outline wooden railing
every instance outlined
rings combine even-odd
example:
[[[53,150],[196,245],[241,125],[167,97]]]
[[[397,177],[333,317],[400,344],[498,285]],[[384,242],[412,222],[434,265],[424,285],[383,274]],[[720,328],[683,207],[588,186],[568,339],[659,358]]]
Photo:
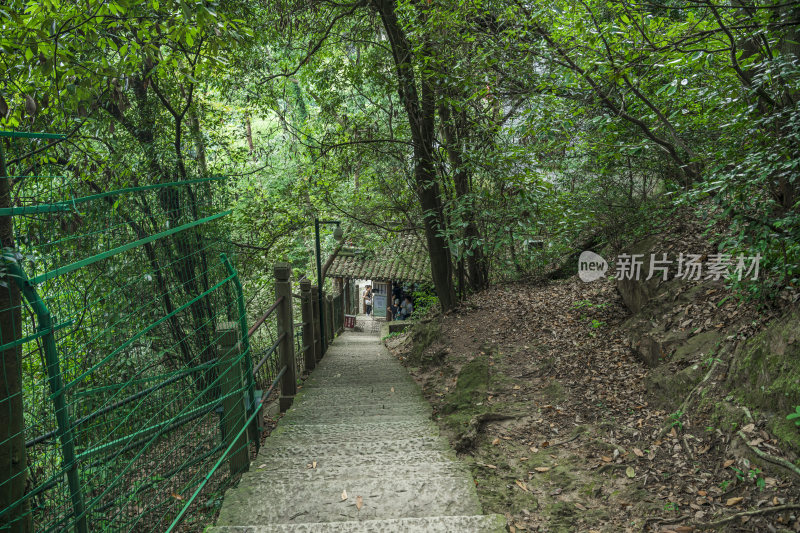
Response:
[[[325,297],[323,306],[326,342],[322,343],[322,335],[318,301],[318,288],[305,279],[301,280],[299,294],[292,293],[290,264],[281,262],[274,266],[275,288],[275,301],[248,330],[245,323],[223,323],[218,330],[222,362],[220,385],[222,437],[221,447],[225,450],[214,467],[207,474],[166,531],[171,532],[180,524],[192,504],[219,467],[227,461],[232,475],[240,474],[249,468],[251,446],[259,447],[262,428],[259,423],[262,417],[261,411],[273,391],[279,389],[279,411],[284,412],[291,406],[297,391],[298,378],[312,371],[324,355],[323,346],[328,346],[343,329],[344,315],[342,295]],[[275,341],[262,352],[250,354],[253,345],[249,340],[273,320],[276,324]],[[294,300],[299,300],[301,321],[295,325]]]

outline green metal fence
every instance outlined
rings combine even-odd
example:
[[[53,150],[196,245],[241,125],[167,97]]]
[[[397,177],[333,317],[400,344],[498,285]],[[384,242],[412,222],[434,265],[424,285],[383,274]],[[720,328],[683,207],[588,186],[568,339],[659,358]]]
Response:
[[[0,349],[4,378],[0,388],[0,529],[47,531],[130,531],[199,530],[214,513],[224,490],[246,466],[259,437],[252,427],[261,391],[272,390],[281,372],[269,336],[257,335],[250,339],[242,289],[233,263],[225,256],[224,211],[219,208],[225,195],[224,177],[211,177],[177,181],[110,178],[52,164],[46,149],[58,136],[0,132],[0,236],[3,242],[3,259],[0,263]],[[252,372],[262,357],[264,373]],[[218,464],[236,456],[229,469]]]

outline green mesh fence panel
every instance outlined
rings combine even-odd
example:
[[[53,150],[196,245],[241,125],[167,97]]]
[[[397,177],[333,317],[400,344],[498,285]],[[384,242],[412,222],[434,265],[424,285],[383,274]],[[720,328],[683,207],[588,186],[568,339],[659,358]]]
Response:
[[[0,221],[13,231],[13,245],[3,236],[3,260],[0,266],[0,300],[3,389],[0,393],[0,426],[0,455],[14,457],[0,464],[0,528],[30,525],[35,531],[165,531],[205,476],[211,475],[178,529],[197,531],[212,518],[225,488],[236,479],[237,470],[216,467],[235,430],[252,414],[259,395],[278,374],[274,325],[266,324],[247,343],[247,318],[243,316],[244,302],[236,271],[224,256],[225,179],[218,177],[169,182],[133,177],[126,181],[76,175],[40,156],[26,158],[48,140],[5,133],[0,137],[8,164],[0,168]],[[249,433],[242,445],[234,446],[230,455],[254,452],[259,436]],[[244,342],[232,348],[224,343],[231,330]],[[258,370],[253,375],[254,364],[264,359]]]

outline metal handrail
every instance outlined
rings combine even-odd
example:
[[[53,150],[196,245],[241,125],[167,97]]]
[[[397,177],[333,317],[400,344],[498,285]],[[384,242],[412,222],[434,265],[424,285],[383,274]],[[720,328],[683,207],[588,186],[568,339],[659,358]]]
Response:
[[[254,333],[269,317],[278,307],[283,301],[284,297],[282,296],[276,300],[276,301],[254,324],[248,331],[248,337],[251,337]]]
[[[272,355],[278,346],[281,342],[286,336],[286,332],[283,332],[278,338],[274,344],[269,348],[265,354],[253,368],[253,375],[255,375],[261,367],[265,364],[268,359],[270,355]]]

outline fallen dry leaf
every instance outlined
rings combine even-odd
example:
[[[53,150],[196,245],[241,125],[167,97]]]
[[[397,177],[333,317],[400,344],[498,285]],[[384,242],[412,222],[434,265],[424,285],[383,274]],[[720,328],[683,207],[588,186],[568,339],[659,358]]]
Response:
[[[733,498],[729,498],[726,502],[726,506],[733,506],[738,504],[742,502],[743,501],[743,497],[731,497]]]
[[[574,506],[578,509],[582,511],[586,511],[587,509],[587,508],[578,502],[574,502]]]
[[[520,480],[516,480],[516,485],[520,487],[523,491],[528,492],[527,484]]]
[[[612,458],[607,456],[601,456],[601,460],[604,462],[610,463],[612,460]]]
[[[347,495],[346,490],[343,490],[341,494],[341,499],[342,501],[347,500],[348,496]]]
[[[501,442],[500,441],[499,437],[496,437],[492,442],[491,444],[493,445],[497,445]]]
[[[357,496],[356,503],[357,510],[361,511],[359,510],[362,508],[363,504],[363,499],[361,495]]]
[[[634,446],[633,450],[634,454],[639,457],[643,457],[644,455],[644,453],[639,448],[635,448]]]
[[[723,468],[727,468],[735,463],[735,460],[731,460],[726,460],[723,464]]]
[[[542,473],[547,472],[551,469],[548,467],[536,467],[534,470],[537,472]]]
[[[173,492],[172,492],[171,496],[175,499],[181,501],[183,500],[183,498],[180,494]]]

